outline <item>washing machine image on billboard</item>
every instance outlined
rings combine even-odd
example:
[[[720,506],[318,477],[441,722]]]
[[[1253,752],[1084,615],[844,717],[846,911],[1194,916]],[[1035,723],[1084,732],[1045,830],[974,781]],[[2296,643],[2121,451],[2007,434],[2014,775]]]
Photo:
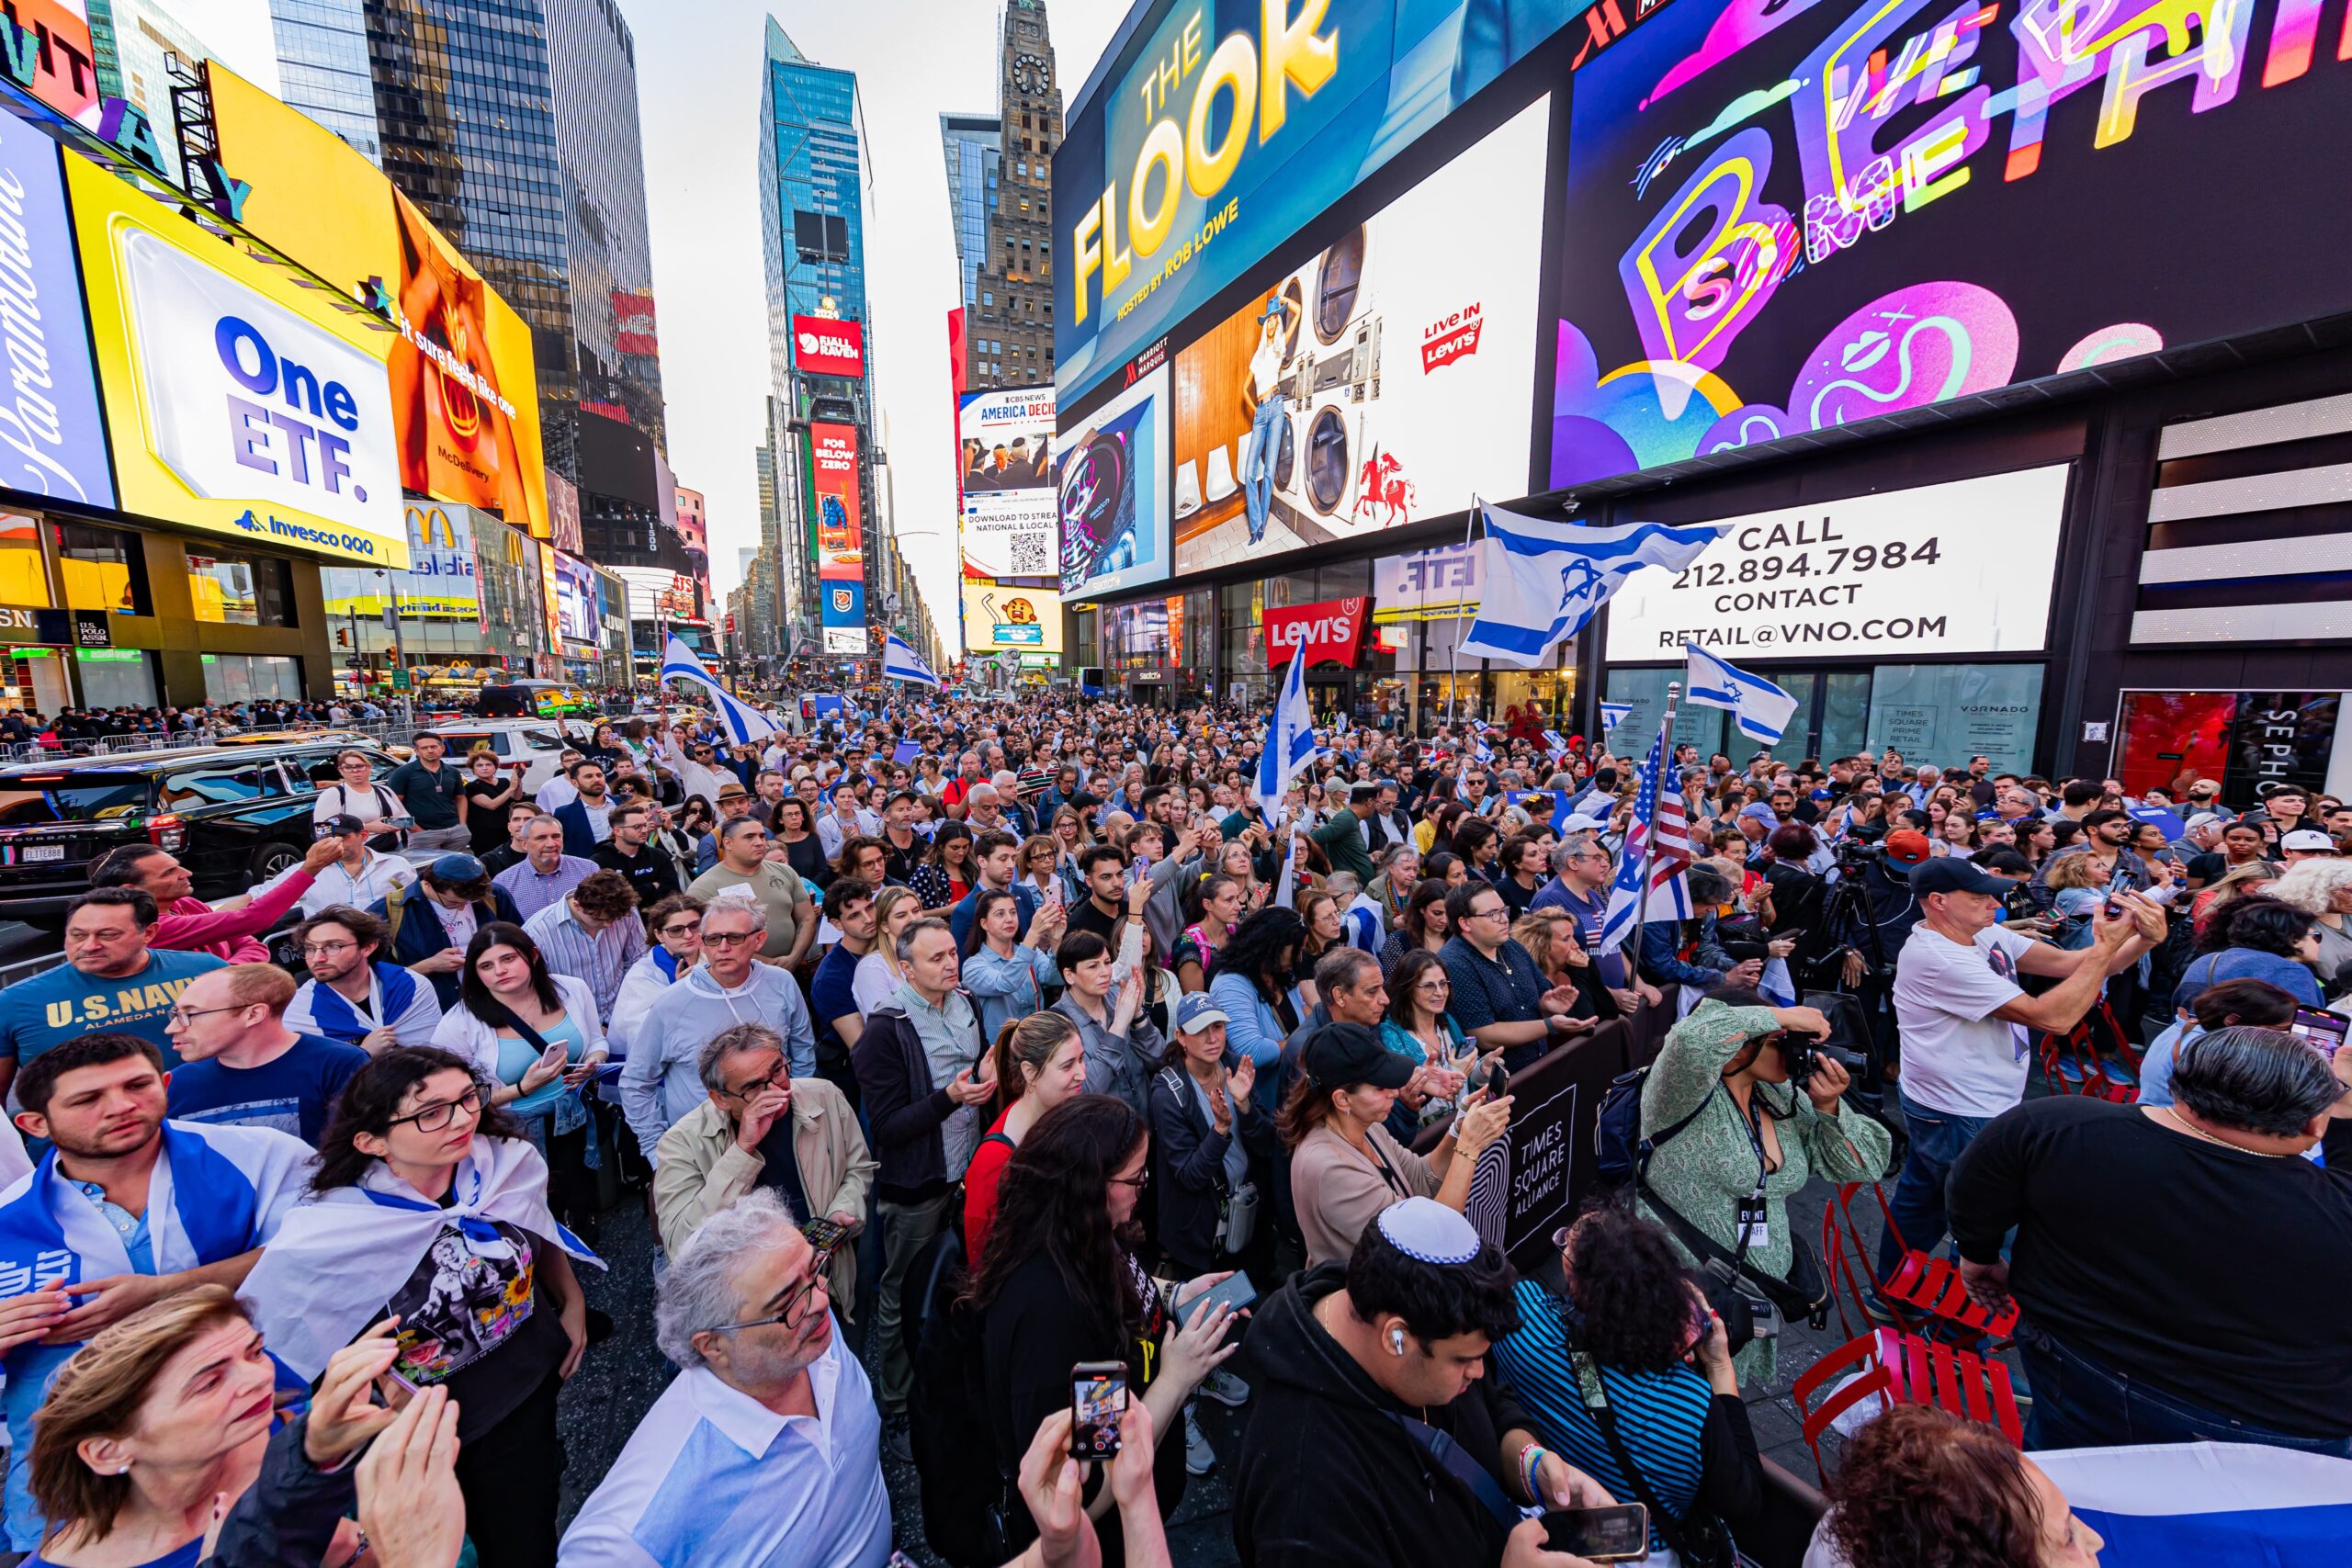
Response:
[[[1169,574],[1166,476],[1168,374],[1163,366],[1056,439],[1062,586],[1065,594],[1099,593],[1162,579]]]
[[[1252,297],[1248,304],[1194,339],[1176,355],[1171,496],[1174,570],[1190,573],[1459,512],[1475,494],[1507,499],[1527,491],[1549,107],[1544,98]]]

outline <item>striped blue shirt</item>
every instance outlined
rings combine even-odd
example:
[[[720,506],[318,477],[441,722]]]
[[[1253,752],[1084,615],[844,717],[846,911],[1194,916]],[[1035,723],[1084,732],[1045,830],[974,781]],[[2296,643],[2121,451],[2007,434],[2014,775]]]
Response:
[[[550,970],[582,980],[594,994],[600,1023],[610,1023],[622,982],[631,966],[648,951],[641,919],[630,912],[593,933],[581,923],[567,897],[527,918],[524,930],[537,944]]]
[[[1635,1500],[1634,1490],[1584,1402],[1572,1360],[1561,1305],[1537,1280],[1522,1279],[1514,1288],[1521,1319],[1520,1327],[1492,1348],[1500,1374],[1530,1415],[1542,1443],[1595,1479],[1621,1501]],[[1640,1469],[1653,1496],[1679,1517],[1684,1517],[1698,1495],[1702,1477],[1702,1432],[1714,1396],[1705,1375],[1690,1367],[1679,1365],[1665,1372],[1628,1372],[1603,1366],[1599,1374],[1620,1438]],[[1653,1528],[1649,1547],[1653,1553],[1668,1550],[1663,1537]]]

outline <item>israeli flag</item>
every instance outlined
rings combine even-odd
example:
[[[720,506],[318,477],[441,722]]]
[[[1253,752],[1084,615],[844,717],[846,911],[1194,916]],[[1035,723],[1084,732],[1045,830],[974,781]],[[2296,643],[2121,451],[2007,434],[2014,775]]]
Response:
[[[1492,751],[1483,734],[1474,734],[1472,739],[1471,753],[1475,760],[1481,763],[1492,763]]]
[[[1593,527],[1527,517],[1485,505],[1480,565],[1485,592],[1476,618],[1459,649],[1464,656],[1483,656],[1522,668],[1533,667],[1585,625],[1635,571],[1653,565],[1679,573],[1728,530],[1730,524],[1674,526],[1650,523]]]
[[[936,689],[941,685],[939,678],[922,661],[912,648],[895,633],[890,633],[886,641],[883,663],[884,678],[909,682]]]
[[[726,729],[737,744],[749,744],[781,732],[778,726],[759,710],[743,703],[726,691],[682,639],[673,634],[666,644],[659,681],[681,680],[702,688],[712,697]]]
[[[1731,711],[1742,734],[1769,745],[1780,742],[1797,705],[1794,697],[1770,681],[1743,670],[1687,642],[1686,695],[1690,704]]]
[[[1291,780],[1322,750],[1314,735],[1311,708],[1304,687],[1304,651],[1294,654],[1279,696],[1272,708],[1259,761],[1255,792],[1268,821],[1281,818],[1283,798]]]
[[[2335,1568],[2346,1560],[2346,1542],[2352,1538],[2352,1461],[2254,1445],[2197,1443],[2064,1450],[2033,1455],[2083,1519],[2106,1539],[2102,1561],[2141,1568],[2195,1568],[2212,1563],[2261,1564],[2267,1568]]]
[[[1601,702],[1599,705],[1601,730],[1604,739],[1631,716],[1634,704]]]

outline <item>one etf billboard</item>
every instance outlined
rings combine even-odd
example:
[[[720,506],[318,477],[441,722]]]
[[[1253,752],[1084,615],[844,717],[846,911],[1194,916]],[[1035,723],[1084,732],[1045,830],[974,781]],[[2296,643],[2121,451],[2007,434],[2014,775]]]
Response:
[[[858,433],[853,426],[820,423],[810,425],[812,486],[811,490],[821,603],[824,652],[855,657],[867,651],[862,527],[858,472]]]
[[[397,441],[385,364],[395,335],[388,324],[322,297],[93,164],[70,157],[67,175],[122,509],[215,534],[315,551],[346,561],[390,568],[409,564]]]
[[[962,560],[965,576],[978,579],[1055,577],[1057,508],[1051,457],[1055,401],[1051,387],[989,390],[967,395],[959,403],[959,433],[962,464]]]
[[[1545,96],[1286,275],[1274,276],[1242,306],[1181,350],[1175,363],[1172,497],[1175,570],[1179,575],[1238,564],[1464,510],[1475,495],[1515,495],[1527,491],[1543,236],[1543,186],[1551,99]]]

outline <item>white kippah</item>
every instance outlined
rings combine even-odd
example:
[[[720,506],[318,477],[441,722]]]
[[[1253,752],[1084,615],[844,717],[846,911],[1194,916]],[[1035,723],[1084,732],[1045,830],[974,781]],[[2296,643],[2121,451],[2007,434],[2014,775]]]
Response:
[[[1476,1260],[1483,1245],[1477,1231],[1463,1214],[1431,1199],[1415,1196],[1397,1202],[1381,1213],[1376,1222],[1384,1236],[1401,1252],[1422,1262],[1446,1266],[1461,1266]]]

